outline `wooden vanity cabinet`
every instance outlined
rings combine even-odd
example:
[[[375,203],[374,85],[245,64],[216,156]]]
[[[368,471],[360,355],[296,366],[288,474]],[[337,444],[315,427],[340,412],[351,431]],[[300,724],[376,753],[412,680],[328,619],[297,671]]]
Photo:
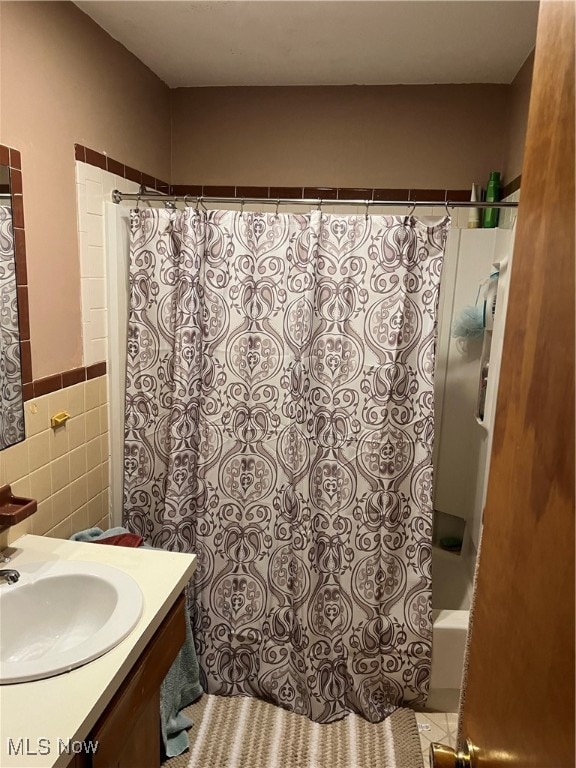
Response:
[[[160,685],[185,641],[185,598],[181,594],[159,628],[126,677],[124,682],[88,736],[85,741],[98,742],[98,747],[94,755],[77,754],[67,768],[159,768],[161,759],[160,708]]]

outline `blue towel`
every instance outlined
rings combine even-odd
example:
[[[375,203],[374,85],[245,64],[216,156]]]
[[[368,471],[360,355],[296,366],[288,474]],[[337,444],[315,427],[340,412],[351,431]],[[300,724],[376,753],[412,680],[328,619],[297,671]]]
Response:
[[[129,533],[129,531],[122,527],[117,527],[111,528],[105,531],[97,527],[74,533],[69,539],[72,540],[82,542],[88,542],[100,539],[104,539],[113,536]]]
[[[166,757],[174,757],[185,751],[189,746],[187,730],[193,725],[192,721],[180,711],[202,696],[203,690],[199,681],[199,670],[188,613],[186,611],[186,637],[183,645],[166,676],[161,686],[160,702],[161,730]],[[88,542],[130,532],[122,527],[115,527],[105,531],[99,528],[90,528],[72,535],[70,540]]]
[[[199,670],[189,617],[186,611],[186,638],[180,651],[162,683],[160,701],[162,737],[167,758],[182,754],[189,746],[187,730],[193,725],[192,721],[180,711],[202,696],[203,690],[199,681]]]

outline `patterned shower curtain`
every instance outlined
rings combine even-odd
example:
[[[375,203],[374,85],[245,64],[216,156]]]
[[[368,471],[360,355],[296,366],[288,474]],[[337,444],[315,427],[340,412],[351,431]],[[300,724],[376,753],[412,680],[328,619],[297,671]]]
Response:
[[[212,211],[133,210],[132,215],[126,425],[124,514],[126,526],[164,548],[198,554],[198,569],[193,582],[193,623],[204,688],[214,694],[259,696],[320,722],[335,721],[353,710],[374,723],[401,705],[424,705],[427,696],[431,654],[431,552],[433,385],[438,290],[449,218],[429,227],[410,217],[271,214]]]
[[[0,206],[0,450],[24,439],[24,415],[22,393],[20,351],[20,342],[15,264],[14,236],[11,207],[7,206]]]

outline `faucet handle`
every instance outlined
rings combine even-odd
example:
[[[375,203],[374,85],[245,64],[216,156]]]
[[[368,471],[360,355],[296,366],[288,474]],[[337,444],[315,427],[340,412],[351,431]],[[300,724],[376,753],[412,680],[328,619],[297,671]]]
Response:
[[[0,551],[0,563],[7,563],[11,562],[11,557],[5,554],[4,555],[4,551]]]
[[[4,579],[8,584],[13,584],[17,582],[20,578],[20,574],[17,570],[13,569],[0,569],[0,579]]]

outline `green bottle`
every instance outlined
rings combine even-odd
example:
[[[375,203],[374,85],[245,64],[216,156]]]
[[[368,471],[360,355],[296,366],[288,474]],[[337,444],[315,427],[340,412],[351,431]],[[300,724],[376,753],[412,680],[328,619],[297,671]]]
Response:
[[[486,202],[495,202],[499,200],[500,192],[500,172],[495,171],[490,173],[490,175],[486,191]],[[483,208],[482,228],[493,228],[497,226],[499,217],[499,209],[495,208]]]

